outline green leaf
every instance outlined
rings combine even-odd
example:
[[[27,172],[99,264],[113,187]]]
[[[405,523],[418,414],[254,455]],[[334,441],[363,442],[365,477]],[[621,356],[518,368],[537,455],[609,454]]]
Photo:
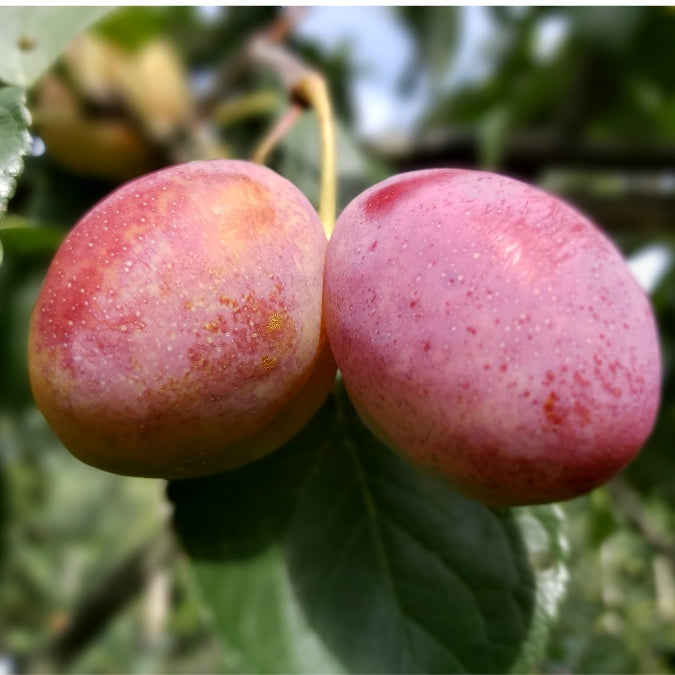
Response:
[[[112,9],[108,7],[68,7],[46,6],[39,7],[22,6],[0,8],[0,81],[29,88],[47,70],[76,35]]]
[[[0,217],[6,210],[8,201],[14,193],[17,178],[23,170],[23,156],[30,150],[31,138],[28,129],[30,122],[30,117],[25,105],[25,91],[19,87],[2,87],[0,91]],[[0,247],[0,263],[2,259],[2,251]]]
[[[536,605],[528,637],[524,643],[519,658],[511,668],[512,673],[528,672],[545,654],[550,632],[559,617],[560,605],[566,593],[569,577],[567,564],[569,556],[567,540],[563,533],[565,517],[562,508],[557,504],[514,509],[516,519],[525,541],[529,555],[531,565],[536,577]]]
[[[67,228],[49,225],[40,225],[34,224],[19,216],[9,214],[0,224],[0,246],[17,256],[28,257],[50,255],[55,252],[67,233]]]
[[[341,386],[301,434],[281,450],[236,472],[170,484],[169,495],[175,506],[174,520],[226,650],[228,670],[252,672],[504,672],[514,664],[528,664],[536,656],[550,615],[560,596],[561,579],[554,590],[545,575],[560,574],[558,522],[547,509],[493,512],[480,504],[463,498],[437,477],[421,472],[383,446],[360,422]]]
[[[127,49],[132,50],[138,48],[148,40],[158,35],[164,35],[178,24],[184,27],[188,26],[193,13],[193,8],[176,6],[130,6],[128,7],[121,7],[98,23],[94,29],[97,33]]]

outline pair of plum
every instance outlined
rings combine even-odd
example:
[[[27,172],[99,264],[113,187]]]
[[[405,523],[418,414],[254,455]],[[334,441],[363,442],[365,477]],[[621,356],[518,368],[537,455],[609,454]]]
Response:
[[[53,260],[30,322],[29,370],[36,403],[66,447],[82,461],[116,473],[177,479],[232,469],[267,454],[294,436],[323,403],[333,386],[337,364],[350,398],[366,425],[391,448],[445,477],[465,495],[495,506],[557,501],[581,494],[605,482],[631,460],[650,435],[659,403],[661,364],[653,311],[615,247],[589,220],[552,195],[518,181],[488,172],[440,169],[400,174],[372,187],[354,199],[341,214],[329,242],[313,207],[295,186],[271,170],[242,160],[216,160],[176,165],[128,182],[91,209],[68,235]]]

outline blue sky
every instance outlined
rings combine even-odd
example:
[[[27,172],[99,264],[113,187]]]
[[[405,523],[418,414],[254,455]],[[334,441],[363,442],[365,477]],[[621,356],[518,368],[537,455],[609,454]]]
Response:
[[[390,8],[382,6],[366,6],[352,7],[323,6],[309,8],[297,27],[297,34],[322,46],[329,53],[346,44],[350,46],[355,64],[362,70],[361,75],[354,79],[352,94],[357,115],[357,128],[359,133],[368,136],[384,132],[406,131],[423,108],[427,93],[425,83],[421,82],[414,95],[404,99],[395,93],[395,84],[413,55],[413,44],[405,29]],[[460,73],[465,78],[480,77],[485,65],[485,59],[481,57],[482,44],[492,28],[485,8],[472,6],[460,8],[462,19],[461,41],[453,70],[448,77],[456,79]]]
[[[342,45],[349,45],[355,64],[362,69],[362,74],[354,79],[352,92],[357,116],[357,129],[362,135],[369,136],[379,133],[405,132],[424,108],[429,94],[428,83],[421,82],[412,96],[403,99],[395,94],[395,85],[414,53],[412,40],[392,9],[385,6],[364,6],[354,7],[322,6],[309,8],[298,26],[297,34],[320,45],[328,52],[336,51]],[[460,27],[456,54],[446,80],[447,87],[484,77],[489,73],[491,54],[500,39],[488,9],[482,6],[456,7],[460,14]],[[559,48],[567,33],[567,26],[562,17],[552,16],[541,21],[533,45],[534,57],[545,61]]]

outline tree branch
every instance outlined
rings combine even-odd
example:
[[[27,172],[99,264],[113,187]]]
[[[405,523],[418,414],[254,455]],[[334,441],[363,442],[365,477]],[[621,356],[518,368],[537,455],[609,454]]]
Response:
[[[76,609],[70,621],[60,634],[39,653],[30,657],[21,666],[22,672],[44,671],[61,672],[91,643],[119,613],[128,604],[144,589],[155,572],[169,564],[176,552],[176,545],[168,529],[160,531],[157,535],[133,552],[117,567],[83,598],[82,604]]]
[[[631,527],[641,535],[654,551],[666,555],[670,560],[675,560],[675,543],[669,533],[664,531],[655,523],[637,495],[622,478],[616,478],[608,483],[608,490],[615,506],[622,516]]]
[[[506,145],[500,170],[530,177],[545,168],[561,167],[565,168],[643,170],[671,170],[675,164],[675,144],[653,144],[605,141],[569,143],[554,135],[530,132],[514,136]],[[424,168],[448,166],[477,166],[479,162],[479,143],[476,135],[468,132],[455,132],[440,134],[428,134],[404,147],[395,148],[387,144],[370,143],[370,150],[395,165],[398,172]]]

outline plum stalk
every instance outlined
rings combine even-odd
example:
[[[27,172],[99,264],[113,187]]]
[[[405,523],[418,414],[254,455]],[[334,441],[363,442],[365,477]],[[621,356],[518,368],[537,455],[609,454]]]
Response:
[[[279,76],[287,91],[291,101],[291,105],[257,147],[251,159],[258,163],[264,163],[270,153],[298,119],[305,108],[313,108],[317,114],[321,144],[321,174],[319,204],[318,212],[326,235],[329,239],[334,229],[336,213],[336,150],[333,114],[327,85],[322,75],[304,64],[295,56],[280,46],[272,43],[264,37],[260,37],[250,42],[249,55],[253,60],[273,68]]]
[[[315,72],[300,81],[294,92],[309,102],[313,107],[318,117],[322,156],[319,216],[322,222],[326,234],[329,239],[334,228],[336,209],[336,152],[334,127],[332,110],[327,86],[324,78]]]

